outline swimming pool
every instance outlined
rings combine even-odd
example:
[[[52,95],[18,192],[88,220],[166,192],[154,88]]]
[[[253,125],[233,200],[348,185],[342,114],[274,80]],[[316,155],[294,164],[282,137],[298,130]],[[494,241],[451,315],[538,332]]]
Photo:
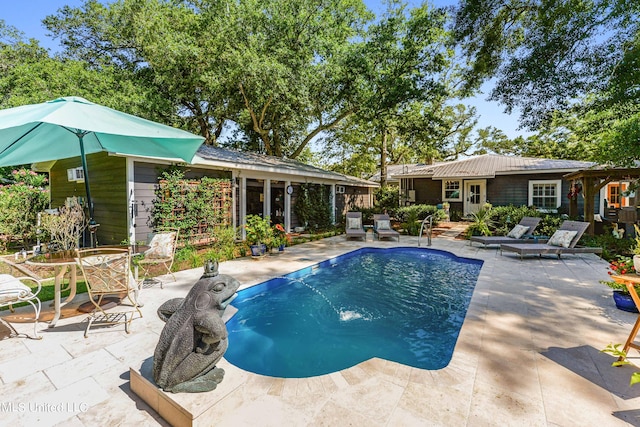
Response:
[[[232,304],[239,310],[228,322],[229,347],[224,357],[231,363],[245,370],[264,375],[289,378],[302,378],[326,374],[348,368],[373,357],[377,357],[424,369],[440,369],[449,364],[483,261],[458,257],[448,252],[430,249],[401,247],[384,249],[364,248],[240,291]]]

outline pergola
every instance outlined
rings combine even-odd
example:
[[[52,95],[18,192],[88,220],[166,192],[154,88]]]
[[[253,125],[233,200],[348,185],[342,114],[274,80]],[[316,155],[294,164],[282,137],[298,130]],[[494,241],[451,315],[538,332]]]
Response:
[[[584,219],[590,223],[587,233],[593,235],[594,229],[595,197],[603,187],[612,182],[625,180],[630,181],[640,178],[640,168],[614,168],[608,169],[586,169],[566,174],[563,178],[574,183],[581,182],[584,199]],[[578,216],[578,206],[577,199],[573,198],[570,203],[569,214],[572,217]]]

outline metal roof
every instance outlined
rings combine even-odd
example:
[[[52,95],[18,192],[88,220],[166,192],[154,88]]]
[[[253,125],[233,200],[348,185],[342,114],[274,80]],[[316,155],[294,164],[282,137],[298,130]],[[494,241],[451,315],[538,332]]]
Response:
[[[335,181],[339,183],[369,186],[377,186],[376,183],[358,178],[326,170],[294,160],[252,152],[246,152],[210,146],[206,145],[202,145],[198,150],[192,162],[195,165],[204,165],[215,166],[223,168],[230,168],[250,170],[291,175],[302,177],[311,177]]]
[[[407,173],[393,175],[395,178],[408,177],[430,177],[434,179],[459,178],[492,178],[498,175],[553,172],[569,172],[593,166],[596,163],[590,162],[524,157],[487,154],[466,159],[423,166]]]

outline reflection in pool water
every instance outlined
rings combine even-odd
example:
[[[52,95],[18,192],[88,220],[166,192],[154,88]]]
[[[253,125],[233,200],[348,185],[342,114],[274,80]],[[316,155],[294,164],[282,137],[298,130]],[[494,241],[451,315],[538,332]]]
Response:
[[[325,374],[345,369],[373,357],[377,357],[424,369],[441,369],[449,363],[483,261],[457,257],[448,252],[421,248],[364,248],[240,291],[233,304],[239,310],[228,323],[229,346],[224,359],[247,371],[276,377],[299,378]]]

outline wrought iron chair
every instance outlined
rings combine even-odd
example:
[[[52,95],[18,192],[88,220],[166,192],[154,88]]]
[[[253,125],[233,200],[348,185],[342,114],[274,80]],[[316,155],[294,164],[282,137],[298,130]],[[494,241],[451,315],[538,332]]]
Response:
[[[16,329],[11,325],[7,319],[0,317],[0,322],[9,327],[10,331],[10,337],[24,336],[33,339],[42,339],[37,330],[39,317],[41,309],[41,303],[38,295],[41,289],[41,281],[33,277],[25,276],[19,277],[15,277],[9,274],[0,274],[0,307],[9,307],[10,312],[14,314],[14,309],[13,305],[24,302],[30,304],[34,310],[34,332],[33,336],[18,333]],[[35,290],[33,290],[25,282],[35,284]]]
[[[141,284],[146,283],[150,268],[155,265],[161,265],[170,274],[174,281],[177,281],[171,269],[174,259],[179,233],[179,229],[175,228],[169,228],[155,234],[149,243],[149,249],[143,253],[143,258],[136,261],[138,266],[142,271],[142,277]],[[159,280],[161,288],[163,287],[163,282]]]
[[[90,300],[94,306],[93,311],[89,314],[88,323],[84,336],[87,337],[89,330],[94,323],[98,323],[107,325],[124,324],[126,333],[130,333],[130,325],[136,313],[142,317],[137,298],[138,287],[131,270],[131,253],[129,248],[92,248],[77,250],[78,262],[86,282],[87,290]],[[125,310],[111,311],[107,312],[103,306],[105,298],[110,295],[116,297],[120,300],[126,296],[129,303]]]

